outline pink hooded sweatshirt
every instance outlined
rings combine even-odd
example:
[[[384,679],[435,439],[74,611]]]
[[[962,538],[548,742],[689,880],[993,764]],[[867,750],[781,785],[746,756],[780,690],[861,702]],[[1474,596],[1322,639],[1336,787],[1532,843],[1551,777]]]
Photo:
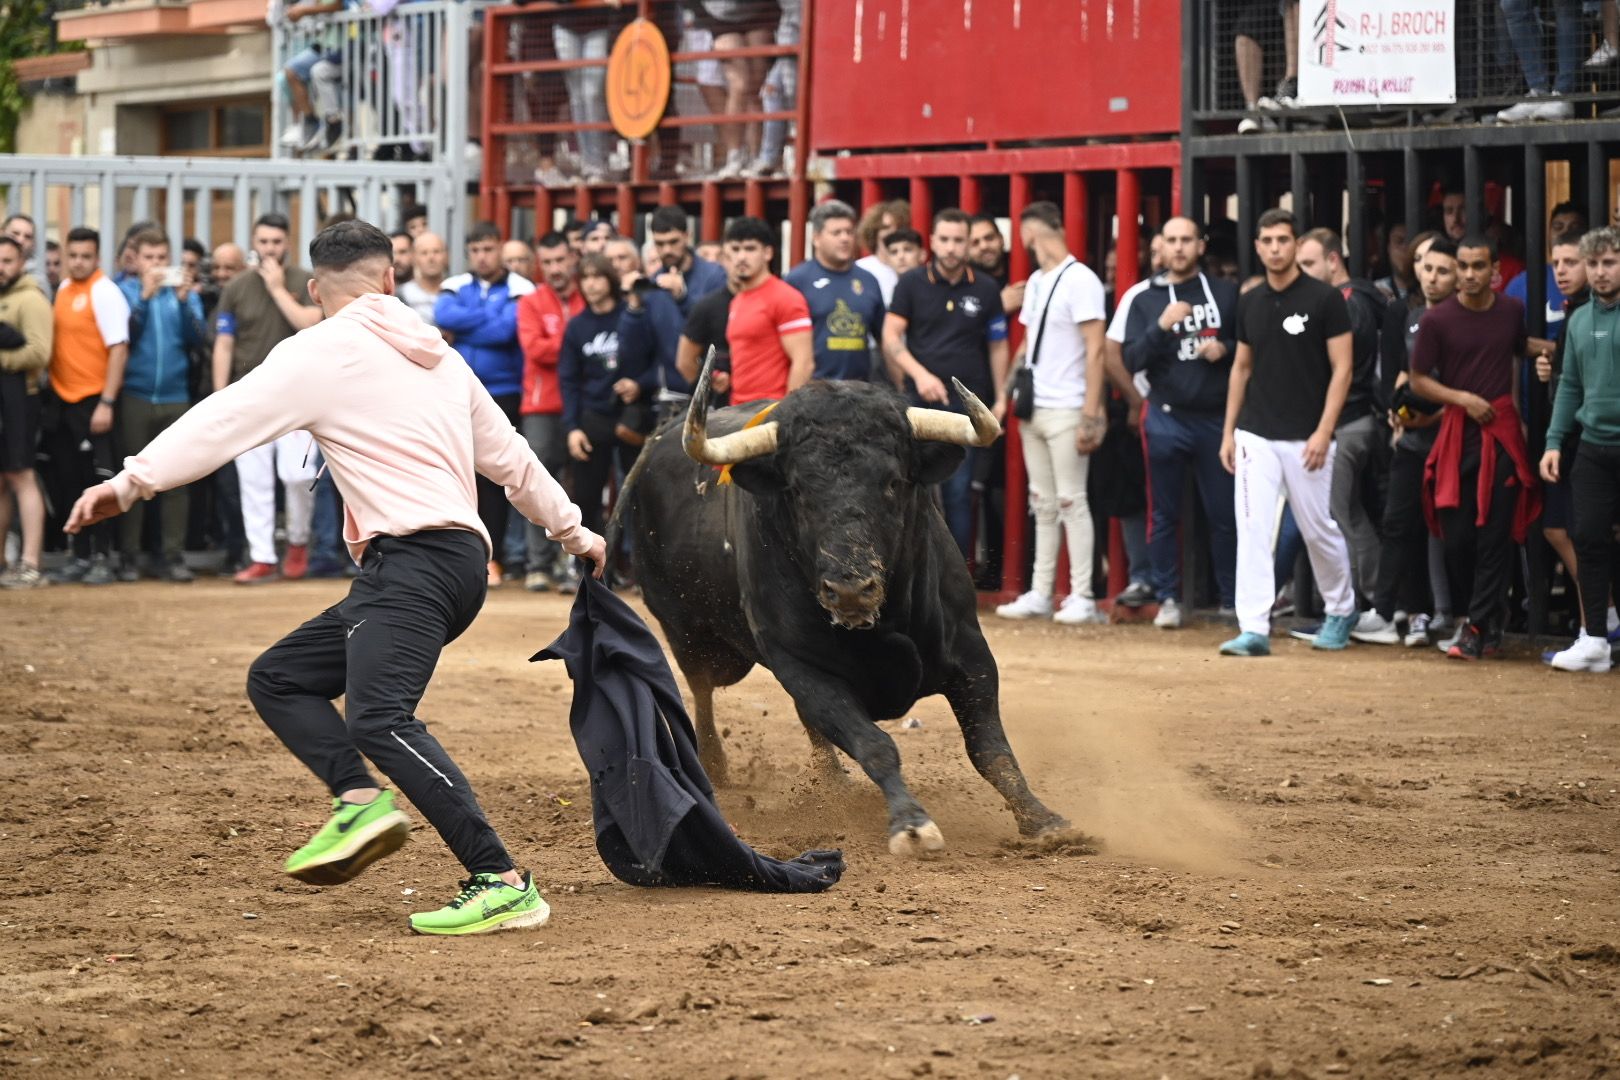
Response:
[[[475,472],[501,484],[514,507],[573,555],[585,554],[597,538],[580,524],[580,512],[543,466],[464,361],[413,309],[391,295],[367,294],[351,302],[337,314],[281,343],[246,377],[198,403],[136,455],[125,459],[123,471],[111,480],[121,508],[208,475],[242,453],[294,430],[309,430],[325,456],[345,505],[344,540],[357,563],[372,536],[403,536],[426,530],[463,529],[491,541],[476,511]]]

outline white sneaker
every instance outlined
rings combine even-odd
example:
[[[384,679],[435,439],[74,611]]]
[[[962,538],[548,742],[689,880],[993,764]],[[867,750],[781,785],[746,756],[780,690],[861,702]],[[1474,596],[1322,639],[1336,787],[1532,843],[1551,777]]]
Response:
[[[1429,639],[1430,616],[1421,613],[1411,617],[1408,628],[1403,640],[1404,646],[1410,648],[1420,647],[1427,644]]]
[[[1041,618],[1051,618],[1053,614],[1053,605],[1049,597],[1031,591],[1023,594],[1013,601],[998,606],[995,610],[996,615],[1002,618],[1019,620]]]
[[[1089,598],[1072,594],[1066,597],[1057,613],[1053,617],[1053,622],[1065,625],[1077,625],[1106,623],[1106,618],[1097,608],[1095,601]]]
[[[1610,646],[1606,639],[1590,636],[1583,631],[1570,647],[1556,654],[1550,661],[1551,666],[1560,670],[1575,672],[1608,672],[1612,663]]]
[[[1620,50],[1605,40],[1592,55],[1589,59],[1584,62],[1583,67],[1588,70],[1596,70],[1604,68],[1620,60]]]
[[[1386,645],[1401,644],[1401,636],[1398,632],[1394,623],[1385,619],[1375,611],[1367,611],[1362,614],[1351,632],[1351,637],[1358,642]]]
[[[1569,119],[1573,114],[1573,106],[1554,92],[1530,90],[1526,99],[1496,114],[1497,122],[1506,124],[1543,120]]]
[[[1165,599],[1160,603],[1159,610],[1154,619],[1154,626],[1163,629],[1177,629],[1183,626],[1183,613],[1178,601],[1174,599]]]

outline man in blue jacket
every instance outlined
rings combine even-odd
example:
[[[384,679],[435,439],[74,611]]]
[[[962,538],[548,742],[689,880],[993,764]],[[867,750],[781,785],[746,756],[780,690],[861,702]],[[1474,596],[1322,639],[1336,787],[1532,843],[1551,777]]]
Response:
[[[727,286],[727,273],[723,267],[692,252],[688,233],[689,219],[684,210],[677,205],[660,206],[651,217],[648,230],[652,238],[658,262],[653,283],[666,292],[675,302],[683,318],[689,316],[694,305],[704,297]]]
[[[530,281],[506,269],[501,258],[501,232],[492,222],[479,222],[467,236],[466,249],[469,272],[444,280],[434,308],[434,323],[446,334],[516,429],[520,423],[524,361],[517,328],[517,303],[535,288]],[[511,549],[515,539],[507,534],[509,502],[500,486],[478,477],[478,507],[481,520],[498,547],[506,537],[505,558],[490,561],[489,584],[497,587],[502,581],[502,563],[521,575],[524,567],[524,551]]]
[[[135,269],[120,285],[130,309],[130,350],[118,407],[118,428],[121,445],[134,449],[148,444],[184,414],[190,405],[190,350],[207,342],[202,305],[189,272],[171,266],[171,243],[161,230],[147,229],[131,238]],[[159,496],[163,559],[157,575],[171,582],[191,582],[194,576],[182,559],[189,499],[183,487]],[[124,581],[136,581],[145,503],[136,503],[120,521],[122,560],[118,578]]]
[[[1152,497],[1148,550],[1160,609],[1154,624],[1170,630],[1182,625],[1179,534],[1184,473],[1192,467],[1197,490],[1210,522],[1211,552],[1222,608],[1232,609],[1235,595],[1236,539],[1233,477],[1220,466],[1219,453],[1235,339],[1237,290],[1230,282],[1205,275],[1199,268],[1205,245],[1198,226],[1187,217],[1173,217],[1163,225],[1160,238],[1165,270],[1154,276],[1132,302],[1126,322],[1123,358],[1128,371],[1147,374],[1150,390],[1142,428],[1147,451]]]
[[[641,272],[640,255],[633,240],[617,236],[603,250],[618,277],[625,306],[619,332],[619,359],[624,370],[639,373],[635,377],[640,387],[640,399],[646,407],[643,426],[676,414],[684,415],[691,393],[691,384],[677,369],[677,348],[685,321],[676,302],[668,292],[653,285]]]

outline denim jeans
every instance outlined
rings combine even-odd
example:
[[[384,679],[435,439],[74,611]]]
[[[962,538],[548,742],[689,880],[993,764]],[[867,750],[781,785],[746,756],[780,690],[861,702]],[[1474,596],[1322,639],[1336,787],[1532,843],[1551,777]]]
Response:
[[[964,558],[972,558],[973,521],[972,481],[976,449],[968,448],[962,465],[949,477],[939,485],[939,495],[945,520]]]
[[[1555,78],[1550,79],[1543,51],[1544,35],[1536,0],[1500,0],[1509,36],[1528,85],[1532,90],[1545,92],[1551,89],[1561,94],[1573,94],[1582,57],[1583,29],[1582,5],[1579,0],[1554,0],[1557,66]]]
[[[316,485],[311,525],[310,558],[317,565],[343,565],[346,554],[342,540],[342,521],[341,502],[330,470],[325,468],[324,457],[317,455],[317,468],[321,469]]]

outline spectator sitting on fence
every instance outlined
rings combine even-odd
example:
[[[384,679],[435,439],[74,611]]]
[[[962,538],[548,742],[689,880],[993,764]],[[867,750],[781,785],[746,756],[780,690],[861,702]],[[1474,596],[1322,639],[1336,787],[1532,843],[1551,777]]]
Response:
[[[333,120],[341,128],[341,112],[336,113],[337,95],[333,94],[330,101],[321,102],[325,109],[317,110],[311,99],[312,85],[317,75],[316,68],[323,63],[330,69],[337,69],[341,62],[339,40],[323,28],[315,33],[313,41],[290,59],[283,70],[284,81],[293,111],[293,122],[281,135],[280,144],[288,150],[303,152],[330,145],[336,136],[332,129]],[[303,3],[286,10],[285,17],[289,25],[307,18],[335,13],[353,5],[351,0],[334,0],[326,3]],[[323,69],[319,74],[329,80],[332,72]]]
[[[1564,97],[1574,92],[1581,65],[1580,51],[1585,38],[1581,0],[1555,0],[1556,70],[1549,74],[1544,47],[1545,34],[1536,0],[1500,0],[1510,40],[1529,89],[1526,99],[1497,113],[1496,120],[1503,124],[1533,121],[1563,121],[1574,117],[1574,106]]]
[[[1263,112],[1295,107],[1297,95],[1298,49],[1297,43],[1299,10],[1298,0],[1282,0],[1274,5],[1273,0],[1242,0],[1236,22],[1234,46],[1238,78],[1247,114],[1236,128],[1239,134],[1276,130],[1276,123]],[[1261,91],[1264,69],[1263,40],[1274,40],[1280,17],[1285,59],[1285,72],[1273,96],[1262,96]]]

